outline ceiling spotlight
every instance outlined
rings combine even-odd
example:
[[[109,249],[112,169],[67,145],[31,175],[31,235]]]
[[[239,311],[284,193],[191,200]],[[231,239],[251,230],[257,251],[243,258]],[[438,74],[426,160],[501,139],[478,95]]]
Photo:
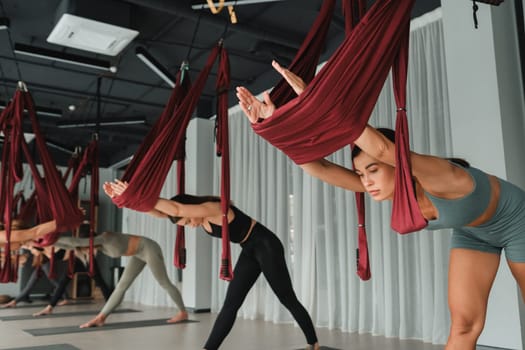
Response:
[[[68,106],[68,110],[71,112],[74,112],[76,110],[76,106],[72,104]]]
[[[152,70],[163,80],[171,87],[175,87],[175,79],[168,71],[168,70],[159,63],[142,47],[137,47],[135,52],[137,57],[140,59]]]
[[[15,43],[14,47],[14,51],[16,54],[27,55],[27,56],[41,58],[54,61],[66,63],[91,68],[108,71],[115,73],[117,71],[117,67],[113,65],[108,61],[72,54],[62,52],[39,47],[32,46],[18,43]]]

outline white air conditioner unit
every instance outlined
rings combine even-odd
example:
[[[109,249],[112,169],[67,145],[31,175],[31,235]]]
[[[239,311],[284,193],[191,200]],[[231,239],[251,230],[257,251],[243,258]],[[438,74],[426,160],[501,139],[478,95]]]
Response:
[[[138,31],[133,30],[97,21],[65,13],[62,16],[47,39],[48,42],[78,49],[114,56],[121,52],[138,34]]]

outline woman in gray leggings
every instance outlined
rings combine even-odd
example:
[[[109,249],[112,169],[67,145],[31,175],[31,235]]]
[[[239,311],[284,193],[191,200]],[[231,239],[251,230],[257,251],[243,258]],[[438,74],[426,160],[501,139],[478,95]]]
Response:
[[[96,317],[79,327],[84,328],[98,326],[102,326],[109,315],[121,302],[127,289],[143,269],[145,265],[148,265],[155,278],[159,283],[168,293],[179,309],[179,312],[173,317],[166,322],[171,323],[179,322],[187,319],[188,315],[183,302],[181,294],[175,285],[170,281],[168,277],[162,252],[158,243],[146,237],[121,233],[111,232],[106,232],[94,238],[94,244],[97,249],[104,254],[111,257],[131,256],[123,273],[113,292],[101,311]],[[89,238],[60,237],[54,246],[65,249],[85,248],[89,246]]]

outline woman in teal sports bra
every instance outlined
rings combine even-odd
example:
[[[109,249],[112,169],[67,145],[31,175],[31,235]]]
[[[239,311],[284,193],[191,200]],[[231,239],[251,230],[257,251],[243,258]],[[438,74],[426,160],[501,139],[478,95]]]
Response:
[[[451,316],[451,329],[445,350],[474,350],[484,325],[489,293],[498,269],[501,249],[505,250],[508,264],[524,296],[525,287],[525,191],[510,183],[472,167],[465,161],[448,159],[412,152],[410,158],[417,199],[421,212],[428,222],[427,229],[452,228],[453,233],[449,265],[449,305]],[[353,152],[355,172],[323,159],[299,165],[308,173],[330,184],[358,192],[367,192],[376,201],[392,200],[394,192],[394,170],[396,165],[393,132],[388,129],[376,129],[368,126],[356,140]],[[275,107],[266,94],[263,102],[254,97],[247,89],[238,86],[237,91],[240,106],[252,123],[271,117]],[[297,94],[301,94],[305,85],[299,77],[274,62],[274,67],[288,82]]]

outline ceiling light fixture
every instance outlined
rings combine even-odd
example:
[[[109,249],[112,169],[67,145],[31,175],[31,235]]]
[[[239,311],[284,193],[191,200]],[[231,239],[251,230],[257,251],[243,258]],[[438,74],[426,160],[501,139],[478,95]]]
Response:
[[[14,44],[14,52],[17,54],[46,59],[91,68],[108,71],[115,73],[117,72],[117,67],[113,65],[108,61],[101,60],[78,55],[61,52],[44,48],[38,47],[17,43]]]
[[[476,2],[485,3],[491,5],[499,6],[504,0],[475,0]]]
[[[60,109],[56,108],[43,107],[37,106],[35,109],[36,113],[41,116],[58,117],[62,117],[63,113],[64,112]],[[0,104],[0,110],[2,110],[6,108],[5,104]],[[27,108],[23,111],[27,113]]]
[[[171,87],[175,87],[175,78],[170,74],[166,68],[165,68],[157,61],[142,47],[137,47],[135,51],[137,57],[141,60],[152,70],[164,81]]]
[[[46,141],[46,144],[51,147],[66,153],[70,154],[74,154],[75,152],[76,151],[68,148],[67,147],[67,146],[60,144],[54,141],[48,141],[50,140]]]
[[[10,23],[9,18],[5,17],[0,17],[0,30],[4,30],[9,29]]]
[[[28,145],[35,137],[35,134],[33,133],[23,133],[25,141]],[[4,142],[5,138],[4,131],[0,132],[0,142]]]
[[[100,126],[123,125],[130,125],[145,124],[146,122],[145,118],[139,117],[140,118],[114,119],[107,119],[101,120],[99,124]],[[57,122],[56,126],[60,128],[65,128],[88,127],[93,127],[97,126],[97,119],[90,119],[88,120],[83,120],[63,121]]]
[[[117,170],[122,168],[126,166],[130,163],[133,158],[133,155],[125,158],[109,166],[110,169],[115,169]]]

